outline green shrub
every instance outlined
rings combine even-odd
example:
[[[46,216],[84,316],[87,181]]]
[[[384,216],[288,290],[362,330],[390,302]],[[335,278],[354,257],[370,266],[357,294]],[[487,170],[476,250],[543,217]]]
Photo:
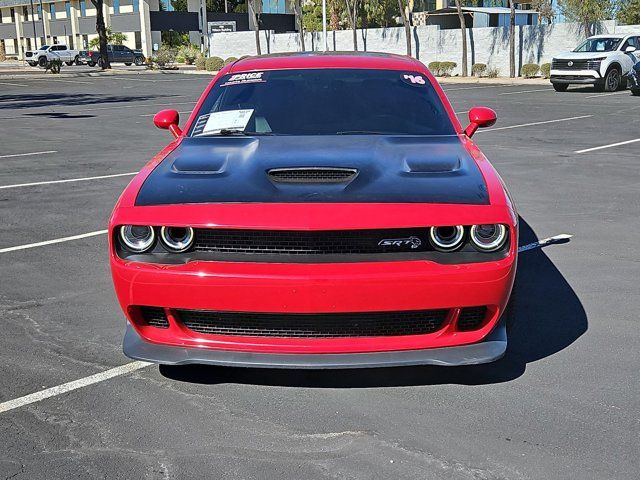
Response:
[[[229,57],[223,61],[225,66],[236,61],[238,59],[235,57]]]
[[[499,69],[494,67],[495,68],[490,68],[487,72],[487,77],[490,78],[497,78],[499,75]]]
[[[187,65],[192,65],[195,61],[200,55],[200,50],[195,46],[191,44],[182,46],[179,50],[178,54],[183,60]]]
[[[536,76],[540,70],[540,66],[538,64],[534,64],[528,63],[530,64],[524,64],[521,69],[521,75],[526,78],[532,78]]]
[[[206,63],[205,63],[207,72],[208,71],[218,71],[222,69],[224,65],[224,61],[222,58],[213,56],[215,57],[206,58]]]
[[[546,79],[550,78],[551,63],[545,63],[540,66],[540,71],[543,77]]]
[[[487,69],[487,65],[482,63],[477,63],[472,65],[472,75],[474,76],[481,77],[485,74]]]
[[[436,76],[440,76],[441,66],[441,62],[437,61],[433,61],[428,64],[428,68],[432,73],[432,74]]]
[[[197,70],[205,70],[206,68],[206,62],[207,58],[204,56],[200,56],[195,59],[195,63],[194,61]]]
[[[177,54],[176,50],[166,45],[162,45],[155,54],[154,58],[154,62],[161,68],[175,63]]]
[[[50,70],[52,74],[59,74],[61,70],[62,66],[62,61],[58,59],[54,59],[54,60],[49,61],[46,65],[45,71]]]
[[[440,70],[441,76],[451,76],[453,70],[457,67],[457,63],[455,62],[446,61],[440,63]]]

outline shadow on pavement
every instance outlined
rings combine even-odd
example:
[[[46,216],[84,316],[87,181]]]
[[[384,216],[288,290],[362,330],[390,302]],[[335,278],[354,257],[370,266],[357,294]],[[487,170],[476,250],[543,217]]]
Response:
[[[546,358],[564,349],[587,331],[588,323],[585,310],[572,288],[540,247],[520,254],[514,292],[516,298],[513,323],[508,327],[508,348],[505,357],[491,364],[460,367],[436,367],[430,366],[332,370],[294,370],[235,368],[198,365],[176,366],[160,366],[160,373],[169,379],[186,382],[210,384],[231,383],[297,387],[332,388],[359,388],[445,384],[477,385],[505,382],[519,377],[524,373],[527,364]],[[538,240],[530,226],[520,217],[520,234],[519,245],[527,245]],[[558,245],[550,248],[567,248]]]
[[[14,94],[0,95],[0,109],[18,109],[54,106],[58,107],[63,106],[74,106],[97,105],[120,103],[142,102],[159,98],[170,99],[171,95],[108,95],[94,94],[72,93],[43,93],[39,94]]]

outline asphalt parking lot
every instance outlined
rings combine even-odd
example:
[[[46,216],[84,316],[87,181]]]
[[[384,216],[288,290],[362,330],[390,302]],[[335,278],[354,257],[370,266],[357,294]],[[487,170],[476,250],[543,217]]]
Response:
[[[626,92],[604,94],[581,88],[558,94],[549,86],[448,84],[444,88],[463,122],[470,107],[484,104],[498,111],[498,124],[474,137],[501,174],[516,201],[521,217],[521,246],[563,233],[573,235],[570,241],[521,252],[516,289],[516,321],[510,332],[508,355],[493,365],[458,368],[421,367],[351,371],[280,371],[202,367],[162,368],[131,363],[120,351],[125,324],[112,288],[104,230],[113,204],[134,173],[171,139],[169,133],[153,128],[152,115],[162,108],[175,108],[186,116],[210,78],[192,75],[156,75],[0,80],[0,310],[3,332],[0,336],[0,478],[234,478],[605,479],[636,479],[640,468],[640,336],[638,327],[640,262],[638,250],[640,195],[640,100]],[[20,406],[25,396],[78,380],[69,390]],[[112,378],[91,377],[124,365]]]

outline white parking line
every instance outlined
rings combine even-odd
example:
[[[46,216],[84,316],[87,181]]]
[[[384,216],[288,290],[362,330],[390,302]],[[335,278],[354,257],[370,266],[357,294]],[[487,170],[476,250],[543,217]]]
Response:
[[[26,156],[41,155],[53,153],[57,153],[57,151],[44,151],[40,152],[36,152],[24,153],[16,154],[0,155],[0,158],[9,158]]]
[[[155,113],[151,114],[144,114],[138,115],[141,117],[153,117],[157,114]],[[181,111],[183,112],[178,112],[178,114],[183,115],[191,114],[193,112],[191,111]]]
[[[518,254],[526,251],[531,250],[555,243],[561,242],[565,240],[569,240],[574,235],[570,234],[561,234],[554,236],[550,237],[522,246],[518,248]]]
[[[513,95],[526,93],[543,92],[555,92],[555,90],[551,88],[546,88],[542,89],[528,90],[523,91],[509,92],[500,93],[499,95]]]
[[[591,148],[575,151],[573,153],[580,154],[605,149],[614,147],[624,145],[640,142],[640,138],[636,139],[610,144]]]
[[[94,180],[136,175],[139,172],[129,172],[127,173],[114,174],[88,177],[67,179],[48,181],[44,181],[0,186],[0,189],[7,189],[33,186],[55,184],[77,182]]]
[[[92,82],[82,81],[69,80],[55,79],[31,79],[29,80],[37,81],[58,82],[66,83],[81,84],[92,84]]]
[[[608,93],[603,93],[592,95],[590,95],[583,98],[593,98],[606,96],[624,94],[629,94],[629,92],[624,90],[622,91],[620,91]]]
[[[483,130],[478,130],[478,133],[486,133],[503,130],[532,126],[555,123],[574,120],[589,118],[593,117],[593,115],[584,115],[582,116],[570,117],[552,120],[536,122],[529,123],[509,126],[495,128],[491,128]]]
[[[27,87],[27,85],[22,84],[18,84],[6,82],[0,82],[0,85],[16,86],[21,87]]]
[[[107,370],[106,371],[53,387],[21,397],[1,403],[0,404],[0,413],[2,413],[34,403],[97,383],[119,376],[127,374],[151,365],[151,363],[142,361],[135,361],[124,365]]]
[[[513,87],[517,85],[502,84],[490,85],[477,86],[467,87],[449,88],[446,88],[446,84],[441,84],[445,92],[456,91],[466,90],[477,89],[498,88],[503,87]]]
[[[66,237],[45,241],[12,247],[8,247],[0,249],[0,254],[43,246],[65,242],[80,239],[91,237],[99,235],[106,234],[108,230],[101,230],[83,234]]]

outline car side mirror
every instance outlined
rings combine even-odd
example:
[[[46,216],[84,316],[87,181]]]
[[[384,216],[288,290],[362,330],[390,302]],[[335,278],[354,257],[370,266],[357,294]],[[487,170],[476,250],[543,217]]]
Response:
[[[632,53],[636,51],[637,50],[636,47],[632,46],[627,46],[625,50],[625,53]]]
[[[470,123],[465,130],[465,134],[471,138],[478,128],[482,128],[489,127],[495,124],[497,119],[497,116],[495,111],[487,107],[478,106],[480,107],[473,107],[468,114]]]
[[[159,112],[154,116],[153,121],[156,127],[162,129],[168,129],[176,138],[180,136],[182,132],[178,125],[179,123],[179,114],[176,110],[168,109]]]

